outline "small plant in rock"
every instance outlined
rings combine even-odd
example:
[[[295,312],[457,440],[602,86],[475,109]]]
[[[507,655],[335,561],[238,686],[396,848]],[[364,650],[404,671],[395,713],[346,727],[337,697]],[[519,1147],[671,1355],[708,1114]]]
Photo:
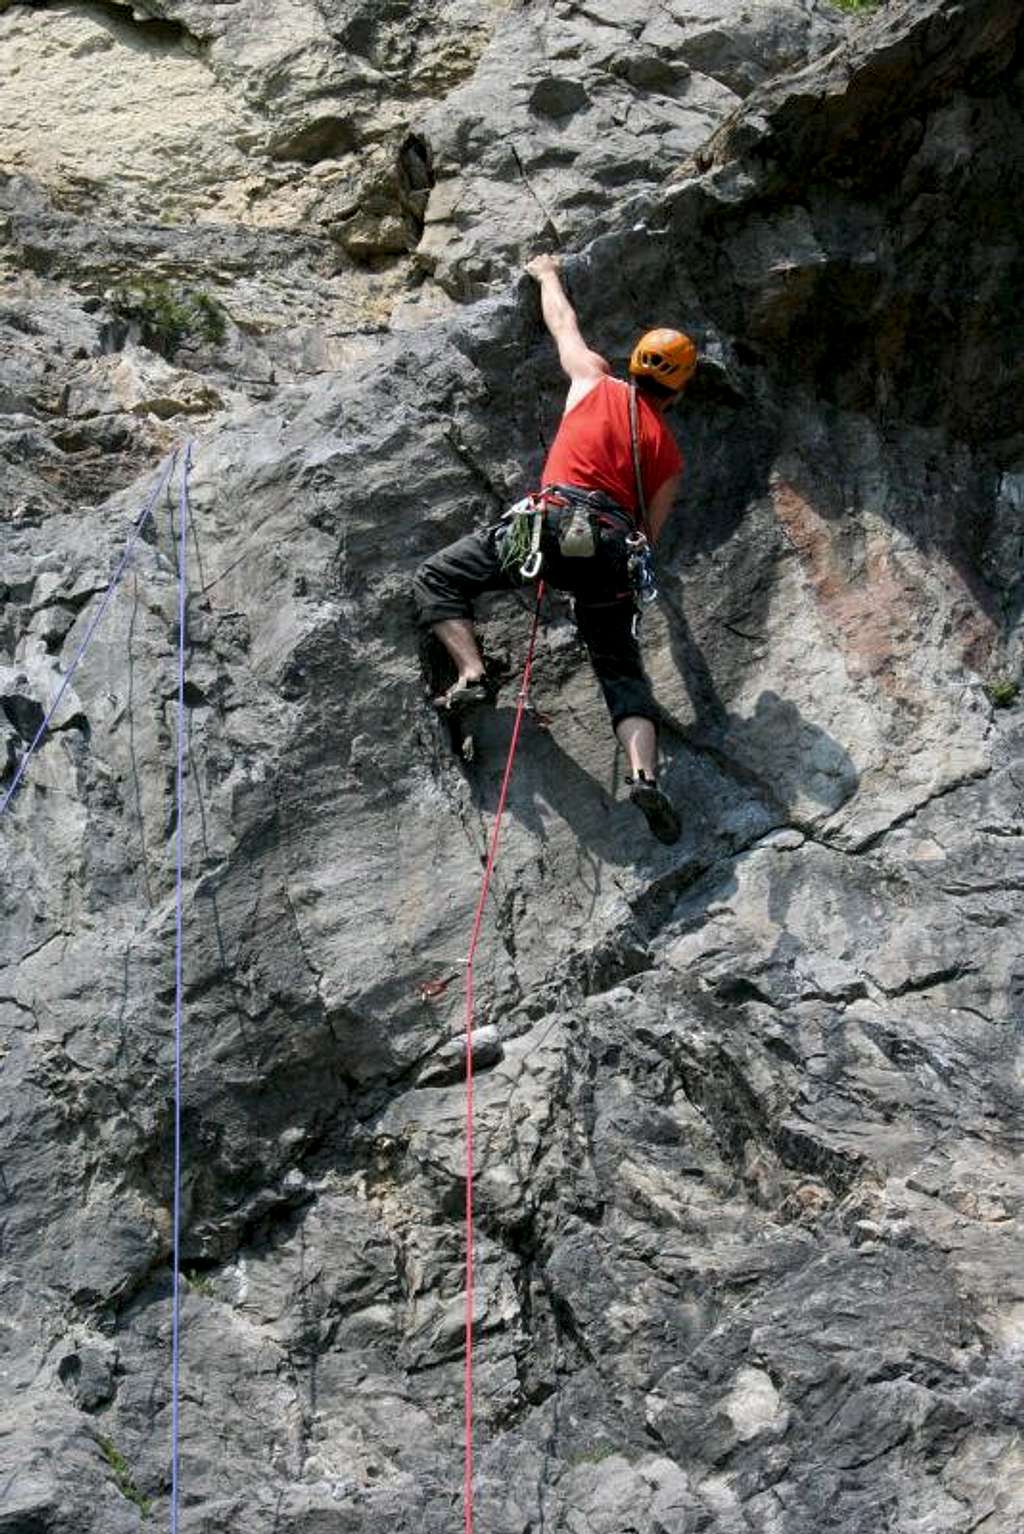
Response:
[[[572,1463],[577,1466],[588,1465],[596,1465],[617,1454],[623,1454],[622,1450],[611,1443],[597,1443],[593,1448],[587,1451],[582,1451],[573,1458]]]
[[[226,330],[225,312],[217,300],[204,291],[175,287],[164,281],[142,279],[115,289],[110,298],[110,308],[120,318],[139,325],[142,344],[171,360],[187,337],[218,346],[224,339]]]
[[[150,1501],[138,1491],[128,1463],[110,1439],[100,1436],[97,1440],[98,1446],[113,1474],[116,1485],[123,1496],[139,1509],[143,1519],[147,1519],[150,1512]]]
[[[201,1272],[193,1270],[183,1272],[190,1288],[195,1292],[207,1298],[216,1298],[216,1290],[212,1280]]]
[[[199,329],[202,339],[214,345],[220,344],[224,339],[226,331],[225,313],[218,301],[203,290],[193,294],[193,306],[197,315]]]
[[[989,698],[994,707],[1003,708],[1011,707],[1018,699],[1020,692],[1020,685],[1018,681],[1010,676],[1003,675],[996,678],[986,686],[986,691]]]
[[[832,4],[837,8],[848,12],[861,13],[869,12],[878,9],[884,0],[831,0]]]

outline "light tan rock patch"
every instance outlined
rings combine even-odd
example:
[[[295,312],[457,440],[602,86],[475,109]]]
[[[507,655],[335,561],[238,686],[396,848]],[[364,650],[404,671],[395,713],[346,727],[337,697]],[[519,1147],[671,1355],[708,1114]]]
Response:
[[[0,17],[0,54],[4,59],[4,87],[0,97],[0,169],[29,176],[55,191],[75,211],[90,212],[90,204],[118,199],[121,212],[172,222],[217,198],[216,184],[241,175],[245,157],[234,145],[246,117],[219,86],[204,62],[161,34],[142,42],[140,30],[87,6],[49,11],[10,10]]]

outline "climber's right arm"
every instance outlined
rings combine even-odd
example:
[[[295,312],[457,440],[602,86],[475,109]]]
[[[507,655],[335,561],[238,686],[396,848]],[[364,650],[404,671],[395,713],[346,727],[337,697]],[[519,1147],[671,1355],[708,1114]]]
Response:
[[[565,408],[569,409],[588,393],[602,377],[611,373],[610,365],[602,356],[589,348],[580,333],[576,314],[563,289],[559,275],[557,258],[550,255],[538,255],[527,264],[526,270],[537,282],[541,291],[541,305],[545,323],[557,346],[561,365],[571,382]]]

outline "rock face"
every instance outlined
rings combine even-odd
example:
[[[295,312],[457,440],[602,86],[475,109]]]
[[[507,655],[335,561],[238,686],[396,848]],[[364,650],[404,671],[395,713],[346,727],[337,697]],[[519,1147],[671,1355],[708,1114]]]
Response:
[[[550,598],[476,977],[476,1519],[493,1534],[969,1534],[1016,1534],[1024,1524],[1021,1115],[1024,976],[1020,678],[1024,469],[1021,399],[1022,21],[1016,0],[897,0],[856,21],[815,0],[226,6],[2,5],[0,304],[0,775],[8,785],[95,613],[164,453],[193,433],[188,604],[180,1527],[195,1534],[451,1529],[461,1518],[464,1134],[461,971],[510,731],[529,604],[492,599],[482,632],[510,677],[463,763],[428,706],[407,587],[419,560],[535,483],[564,390],[522,261],[540,242],[558,247],[586,336],[618,366],[639,328],[673,318],[699,337],[703,361],[676,423],[688,460],[685,500],[659,550],[662,602],[645,621],[645,655],[664,713],[665,782],[686,816],[678,847],[650,843],[616,786],[623,770],[564,602]],[[178,455],[118,591],[0,828],[0,1359],[0,1534],[124,1534],[168,1521]]]

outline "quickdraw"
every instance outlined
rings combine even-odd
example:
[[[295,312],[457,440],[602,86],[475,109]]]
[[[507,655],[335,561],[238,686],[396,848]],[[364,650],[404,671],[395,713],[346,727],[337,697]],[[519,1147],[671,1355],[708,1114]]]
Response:
[[[541,541],[545,514],[549,506],[561,507],[567,504],[564,498],[540,491],[529,494],[511,507],[502,519],[510,524],[504,540],[501,563],[505,569],[518,565],[519,575],[527,581],[537,578],[541,571],[543,560]]]
[[[627,567],[631,587],[638,609],[657,601],[658,593],[651,549],[646,535],[638,531],[627,536],[626,545],[628,550]]]
[[[544,510],[542,505],[540,508],[534,507],[530,514],[531,519],[530,551],[527,557],[520,566],[520,573],[524,579],[531,580],[539,576],[543,560],[540,544],[543,525]]]

